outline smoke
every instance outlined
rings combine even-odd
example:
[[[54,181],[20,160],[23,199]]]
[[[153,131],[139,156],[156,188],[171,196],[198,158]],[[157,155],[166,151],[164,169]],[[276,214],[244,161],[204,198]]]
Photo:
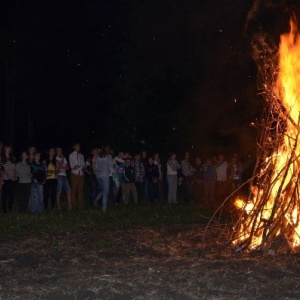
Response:
[[[245,25],[245,34],[249,37],[252,48],[252,56],[257,65],[258,71],[257,84],[260,91],[263,87],[266,78],[271,78],[274,74],[275,68],[273,64],[274,62],[276,66],[278,48],[280,36],[283,32],[289,32],[289,21],[292,15],[297,13],[299,9],[299,1],[292,0],[254,0],[252,6],[247,15]]]
[[[247,30],[250,23],[254,21],[254,22],[258,22],[257,17],[261,14],[269,11],[270,12],[277,10],[286,10],[289,6],[290,8],[290,1],[284,0],[279,1],[273,0],[254,0],[253,4],[251,8],[248,13],[246,20],[246,24],[245,29]],[[260,25],[259,22],[258,25]]]
[[[288,21],[290,17],[294,12],[297,16],[297,12],[299,11],[299,1],[295,0],[254,0],[253,4],[247,15],[245,25],[245,31],[251,34],[262,32],[266,32],[272,35],[277,35],[288,30]]]

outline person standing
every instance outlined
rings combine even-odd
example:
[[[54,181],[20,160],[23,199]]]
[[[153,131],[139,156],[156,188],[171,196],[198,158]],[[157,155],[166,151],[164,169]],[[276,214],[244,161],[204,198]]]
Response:
[[[203,170],[203,179],[204,195],[204,199],[208,204],[208,200],[212,206],[213,204],[214,199],[215,179],[215,168],[213,162],[214,161],[210,158],[208,158],[202,168]]]
[[[5,213],[7,213],[7,203],[8,205],[8,211],[12,213],[13,201],[14,200],[15,184],[17,179],[16,172],[16,160],[13,154],[12,148],[9,146],[5,146],[5,152],[3,168],[4,168],[3,185],[2,206],[4,214]]]
[[[102,196],[102,208],[104,213],[106,212],[109,193],[109,179],[111,172],[112,168],[111,163],[112,165],[112,161],[109,156],[109,153],[103,152],[97,159],[95,172],[100,191],[99,195],[97,196],[97,200],[101,198]],[[99,204],[96,201],[95,205]]]
[[[177,180],[178,170],[180,169],[180,165],[176,159],[176,154],[171,152],[169,160],[167,162],[167,171],[168,191],[168,203],[171,204],[176,204],[177,202]]]
[[[84,157],[80,152],[81,147],[79,143],[75,143],[73,146],[74,151],[69,155],[69,160],[71,171],[71,197],[72,207],[74,208],[77,203],[78,208],[82,209],[83,207],[83,200],[84,178],[84,174],[85,164]]]
[[[196,169],[192,167],[192,166],[189,160],[190,160],[190,153],[188,152],[186,152],[184,158],[181,163],[182,172],[184,176],[183,182],[184,190],[184,201],[186,204],[190,202],[191,202],[191,191],[193,179],[193,176],[196,171]]]
[[[218,157],[218,161],[217,159],[216,164],[215,170],[216,174],[217,190],[219,198],[222,198],[224,195],[226,182],[227,178],[228,168],[228,162],[226,161],[225,160],[223,155],[221,153]]]
[[[132,167],[134,168],[135,176],[135,184],[138,196],[138,200],[141,204],[143,201],[143,180],[144,174],[145,172],[144,167],[141,161],[141,158],[139,153],[138,152],[135,156],[133,161],[132,162]]]
[[[97,159],[99,155],[99,152],[97,147],[93,147],[91,150],[90,156],[87,158],[86,162],[86,166],[85,171],[88,175],[89,182],[90,186],[90,198],[89,202],[90,206],[93,206],[99,191],[97,180],[95,174],[95,168]]]
[[[237,154],[234,154],[231,160],[229,167],[229,171],[232,188],[232,192],[233,191],[237,190],[240,186],[242,181],[242,165],[238,158]]]
[[[194,195],[198,198],[200,198],[202,194],[203,173],[202,166],[202,161],[200,157],[197,157],[195,160],[195,168],[196,170],[194,174],[193,185]]]
[[[146,179],[148,182],[148,192],[150,204],[158,201],[158,187],[159,171],[157,165],[154,164],[154,161],[152,157],[150,157],[148,158],[148,162],[146,165],[145,171]]]
[[[34,146],[30,146],[28,149],[29,161],[30,165],[34,159],[34,156],[36,152],[36,148]]]
[[[39,152],[37,151],[34,155],[33,162],[32,160],[31,167],[32,178],[31,189],[30,198],[29,211],[32,212],[42,212],[44,211],[43,190],[43,186],[45,183],[46,178],[45,173],[45,169],[40,160],[41,157]]]
[[[126,158],[125,162],[124,173],[124,179],[125,181],[123,185],[124,189],[124,204],[127,205],[129,204],[130,198],[130,193],[132,193],[133,199],[135,204],[138,204],[138,197],[137,190],[135,184],[135,171],[133,166],[131,166],[131,162],[130,158]]]
[[[28,210],[29,200],[30,195],[31,181],[31,175],[32,177],[31,170],[29,160],[29,155],[24,150],[21,155],[21,161],[17,163],[16,168],[16,172],[17,176],[19,179],[19,185],[18,183],[19,191],[19,211],[20,213],[29,211]]]
[[[72,210],[71,197],[71,190],[67,176],[66,172],[69,168],[69,166],[66,159],[63,155],[63,152],[61,147],[57,147],[56,150],[56,160],[57,180],[57,188],[56,199],[57,207],[60,211],[61,209],[61,203],[60,198],[62,191],[65,191],[67,195],[68,206],[68,210]]]
[[[51,208],[54,209],[56,200],[57,186],[57,176],[56,163],[55,150],[54,148],[50,148],[48,152],[48,156],[44,162],[44,164],[46,171],[46,180],[44,188],[44,209],[47,210],[48,208],[48,203],[49,197],[50,195],[51,203]]]
[[[4,149],[3,142],[0,141],[0,200],[2,197],[2,188],[3,184],[4,168]]]

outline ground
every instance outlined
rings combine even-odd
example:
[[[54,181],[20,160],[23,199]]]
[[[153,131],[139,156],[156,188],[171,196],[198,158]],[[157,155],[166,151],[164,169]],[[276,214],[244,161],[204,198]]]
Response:
[[[270,256],[245,253],[233,253],[223,238],[224,226],[211,226],[205,234],[206,226],[198,224],[174,225],[154,227],[110,228],[99,230],[84,230],[50,233],[0,238],[0,299],[7,299],[300,299],[300,256],[296,254]]]

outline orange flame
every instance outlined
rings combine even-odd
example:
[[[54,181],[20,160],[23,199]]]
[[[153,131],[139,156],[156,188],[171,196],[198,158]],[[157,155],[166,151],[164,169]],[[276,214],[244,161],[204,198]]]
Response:
[[[248,216],[243,224],[238,229],[238,239],[233,242],[234,245],[238,245],[249,237],[254,220],[252,216],[256,214],[258,218],[258,223],[267,224],[271,217],[275,201],[280,196],[279,202],[283,204],[290,195],[286,194],[287,187],[291,185],[298,185],[297,177],[300,171],[300,163],[294,163],[286,169],[287,171],[285,175],[279,173],[294,154],[299,162],[300,152],[300,145],[296,145],[294,149],[290,141],[297,140],[300,130],[297,124],[299,123],[300,105],[300,36],[297,30],[297,23],[294,15],[290,21],[290,32],[286,34],[281,34],[280,44],[278,52],[279,56],[279,63],[278,67],[279,71],[276,84],[273,88],[275,98],[280,99],[287,115],[287,126],[283,144],[280,148],[267,159],[266,164],[275,164],[275,169],[271,177],[271,182],[275,181],[269,194],[268,200],[263,209],[256,213],[256,206],[263,194],[263,190],[258,191],[258,187],[251,186],[253,198],[248,204],[241,199],[236,199],[234,205],[239,209],[244,211]],[[299,215],[300,209],[300,204],[298,200],[289,210],[288,206],[284,211],[284,223],[293,229],[289,231],[288,242],[295,248],[300,247],[300,219]],[[262,242],[263,226],[259,226],[251,242],[249,248],[254,249]],[[277,235],[286,233],[282,231],[282,227],[277,228],[275,234]],[[276,211],[272,218],[278,217]]]

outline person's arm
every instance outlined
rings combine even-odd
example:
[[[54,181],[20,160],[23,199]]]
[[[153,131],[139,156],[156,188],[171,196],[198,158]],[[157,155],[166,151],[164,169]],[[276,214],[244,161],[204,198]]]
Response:
[[[69,161],[71,170],[76,170],[80,167],[77,165],[77,161],[74,156],[74,152],[72,152],[69,156]]]
[[[182,161],[181,164],[182,171],[183,175],[187,176],[188,174],[189,176],[189,166],[187,162],[186,161]]]
[[[21,164],[17,163],[16,168],[16,176],[19,177],[20,177],[20,165]]]

